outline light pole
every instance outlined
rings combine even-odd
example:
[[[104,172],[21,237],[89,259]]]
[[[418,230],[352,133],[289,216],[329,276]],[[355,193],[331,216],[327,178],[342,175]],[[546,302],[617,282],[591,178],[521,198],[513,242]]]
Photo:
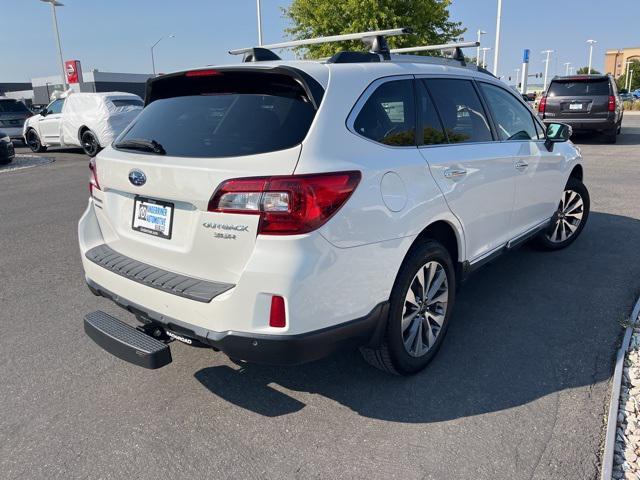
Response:
[[[564,62],[565,70],[565,75],[569,76],[570,65],[571,67],[571,62],[566,62],[565,64]]]
[[[154,53],[154,49],[163,39],[168,38],[175,38],[175,34],[169,34],[171,35],[161,37],[160,39],[151,46],[151,55],[152,65],[153,75],[155,78],[156,74],[155,62]]]
[[[476,65],[480,66],[480,48],[481,36],[487,33],[487,32],[480,29],[478,29],[477,32],[477,41],[478,43],[476,55]]]
[[[55,0],[41,0],[42,2],[51,4],[53,24],[57,42],[58,53],[62,76],[63,87],[65,91],[68,89],[68,85],[66,75],[63,57],[59,32],[56,11],[56,7],[61,7],[65,5]]]
[[[493,74],[498,77],[499,47],[500,49],[500,30],[501,24],[502,4],[502,0],[498,0],[497,10],[496,27],[495,49],[494,53],[494,57]]]
[[[546,59],[544,60],[545,64],[544,81],[543,85],[543,89],[545,92],[547,87],[548,73],[548,68],[550,59],[550,55],[555,51],[553,50],[546,50],[541,52],[542,54],[546,54]]]
[[[484,47],[481,49],[483,54],[482,57],[482,68],[485,68],[485,70],[487,66],[486,61],[486,52],[492,49],[489,47]]]
[[[261,10],[261,4],[260,0],[256,0],[257,2],[257,16],[258,36],[258,44],[260,47],[263,43],[262,38],[262,31]]]
[[[589,55],[588,70],[588,74],[591,74],[592,68],[592,57],[594,45],[598,42],[597,41],[592,39],[588,39],[586,43],[589,44]]]

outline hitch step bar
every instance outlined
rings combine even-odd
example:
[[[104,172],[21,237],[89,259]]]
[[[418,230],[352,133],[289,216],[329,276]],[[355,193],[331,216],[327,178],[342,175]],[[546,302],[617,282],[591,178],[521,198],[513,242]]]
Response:
[[[168,345],[158,340],[106,313],[101,311],[96,311],[85,315],[84,320],[84,332],[101,347],[108,352],[121,359],[148,369],[158,369],[172,362],[171,350]]]

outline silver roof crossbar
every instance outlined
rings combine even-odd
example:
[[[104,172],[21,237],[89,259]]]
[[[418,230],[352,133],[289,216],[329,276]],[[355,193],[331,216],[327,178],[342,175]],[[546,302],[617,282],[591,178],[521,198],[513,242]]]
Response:
[[[463,48],[468,48],[480,46],[480,42],[458,42],[460,43],[455,43],[435,45],[418,46],[414,47],[400,48],[390,50],[391,53],[408,53],[424,51],[431,51],[452,49]]]
[[[409,53],[426,51],[447,50],[453,50],[452,59],[459,62],[462,66],[466,66],[465,58],[461,48],[479,47],[480,42],[461,42],[446,44],[411,47],[394,49],[390,50],[390,53],[396,54],[401,53]]]
[[[354,40],[362,40],[370,46],[374,44],[374,40],[378,37],[394,36],[408,34],[412,33],[411,29],[407,28],[397,28],[395,29],[381,30],[340,35],[312,38],[259,46],[259,48],[268,49],[277,49],[319,44],[336,42]],[[255,47],[239,48],[228,52],[233,55],[251,53]]]

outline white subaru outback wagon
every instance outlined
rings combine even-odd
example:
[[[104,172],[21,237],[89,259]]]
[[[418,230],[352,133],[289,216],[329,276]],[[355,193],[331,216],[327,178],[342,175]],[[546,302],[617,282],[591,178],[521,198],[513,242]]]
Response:
[[[584,185],[580,151],[569,142],[570,129],[561,123],[544,126],[519,95],[487,72],[452,59],[395,54],[383,47],[368,53],[342,52],[325,61],[283,61],[267,49],[250,49],[243,64],[190,70],[159,76],[148,83],[144,110],[113,144],[91,161],[89,204],[79,223],[79,240],[87,284],[94,294],[109,298],[134,314],[141,324],[136,328],[100,311],[87,314],[84,329],[100,346],[121,358],[148,368],[158,368],[172,361],[168,342],[175,340],[219,350],[236,360],[285,365],[317,360],[345,346],[360,347],[367,362],[390,373],[411,374],[424,368],[439,348],[452,315],[457,287],[477,267],[532,238],[545,249],[560,249],[572,243],[584,228],[589,212],[589,195]]]

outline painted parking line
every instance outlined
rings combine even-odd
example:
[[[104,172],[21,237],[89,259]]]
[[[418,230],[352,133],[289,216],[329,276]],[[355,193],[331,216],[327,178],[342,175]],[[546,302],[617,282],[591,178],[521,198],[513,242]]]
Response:
[[[47,157],[32,155],[22,155],[18,154],[12,162],[6,165],[0,165],[0,173],[10,172],[34,167],[48,164],[53,162],[56,160],[52,157]]]

